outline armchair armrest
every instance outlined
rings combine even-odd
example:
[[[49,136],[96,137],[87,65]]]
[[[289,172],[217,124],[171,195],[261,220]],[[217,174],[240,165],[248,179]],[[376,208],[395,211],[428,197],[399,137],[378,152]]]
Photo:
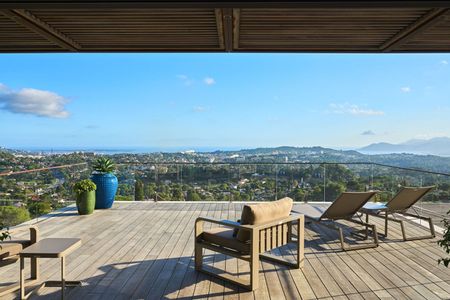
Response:
[[[22,226],[14,228],[11,230],[10,231],[10,235],[13,236],[17,234],[23,233],[24,231],[28,229],[29,231],[29,237],[31,244],[32,244],[36,243],[39,239],[39,230],[37,226],[32,225],[30,226]]]
[[[296,215],[291,215],[287,217],[262,224],[254,225],[242,225],[237,222],[226,220],[218,220],[213,218],[205,217],[198,217],[195,223],[196,233],[197,237],[203,230],[203,222],[207,222],[216,224],[228,227],[235,229],[240,229],[250,231],[257,231],[278,225],[295,222],[299,220],[304,219],[304,216],[300,214]]]
[[[204,222],[212,223],[228,227],[238,229],[248,230],[252,230],[254,226],[250,225],[241,225],[240,223],[228,220],[218,220],[213,218],[205,217],[198,217],[196,220],[196,226],[197,228],[197,224]]]
[[[34,226],[30,226],[29,228],[30,232],[30,238],[31,244],[32,244],[36,243],[39,239],[39,231],[38,227]]]

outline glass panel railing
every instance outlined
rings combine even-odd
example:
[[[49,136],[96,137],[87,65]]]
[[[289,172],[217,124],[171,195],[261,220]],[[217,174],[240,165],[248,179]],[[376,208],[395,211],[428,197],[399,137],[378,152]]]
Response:
[[[72,188],[76,181],[89,177],[90,171],[86,163],[81,163],[54,167],[45,167],[32,170],[20,170],[20,167],[13,167],[14,171],[1,172],[0,177],[0,219],[3,226],[10,227],[33,219],[34,221],[39,222],[41,216],[75,203],[72,192]]]
[[[374,200],[385,202],[392,198],[403,186],[427,186],[432,185],[436,188],[414,207],[433,217],[437,226],[450,208],[450,176],[446,174],[370,163],[314,163],[304,162],[268,163],[264,162],[240,163],[149,162],[141,163],[118,162],[116,172],[119,182],[116,201],[269,201],[288,196],[299,202],[330,202],[335,200],[342,191],[362,191],[375,190],[379,192]],[[0,175],[0,211],[7,211],[4,218],[9,225],[33,218],[37,218],[51,211],[73,204],[75,198],[72,193],[72,186],[77,180],[89,178],[91,171],[88,163],[77,164],[52,168],[41,168],[31,171],[21,170],[20,166],[1,166]]]

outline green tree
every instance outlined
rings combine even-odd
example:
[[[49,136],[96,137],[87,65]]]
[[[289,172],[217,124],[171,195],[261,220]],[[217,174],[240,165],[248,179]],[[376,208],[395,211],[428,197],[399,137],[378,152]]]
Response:
[[[140,201],[144,200],[144,185],[142,181],[140,180],[136,180],[135,183],[135,200]]]
[[[315,186],[310,194],[309,201],[323,201],[323,187],[321,186]]]
[[[33,216],[34,217],[44,215],[49,213],[52,211],[52,207],[50,202],[44,201],[37,201],[28,204],[28,210],[32,217]]]
[[[14,226],[27,221],[30,220],[30,216],[29,212],[25,209],[12,206],[0,206],[0,219],[2,223],[2,225],[7,227]]]
[[[156,185],[153,183],[148,183],[150,184],[145,185],[144,193],[146,198],[153,198],[155,197],[156,189]]]
[[[180,187],[176,187],[172,189],[172,201],[184,201],[184,196],[182,191]]]
[[[186,200],[189,201],[201,201],[201,197],[200,196],[195,190],[191,189],[190,188],[187,192],[187,195]]]
[[[297,188],[293,190],[289,195],[295,201],[305,201],[305,194],[304,190],[300,189],[301,188]]]
[[[357,180],[356,179],[352,179],[347,182],[347,189],[350,191],[357,191],[355,192],[363,191],[364,189],[364,184],[363,184]]]
[[[326,201],[334,201],[341,193],[345,191],[345,187],[343,183],[331,182],[327,184],[326,187],[325,193]]]

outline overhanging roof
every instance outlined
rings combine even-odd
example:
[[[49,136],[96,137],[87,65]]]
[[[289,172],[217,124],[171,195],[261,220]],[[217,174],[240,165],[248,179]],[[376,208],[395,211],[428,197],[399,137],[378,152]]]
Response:
[[[143,0],[139,1],[111,0],[18,0],[10,1],[0,0],[0,52],[233,52],[450,52],[450,1],[256,1],[252,0],[242,1],[161,1]]]

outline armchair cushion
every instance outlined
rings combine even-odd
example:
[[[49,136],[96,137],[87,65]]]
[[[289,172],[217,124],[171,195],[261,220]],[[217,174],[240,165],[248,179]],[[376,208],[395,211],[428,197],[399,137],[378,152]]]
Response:
[[[5,241],[0,243],[0,260],[16,255],[18,255],[24,248],[29,246],[32,243],[28,240],[15,240],[11,241]]]
[[[240,224],[245,225],[257,225],[265,223],[279,219],[284,218],[289,216],[291,212],[293,204],[293,199],[286,197],[279,200],[271,202],[265,203],[252,204],[248,204],[243,207]],[[245,230],[239,230],[236,237],[238,241],[245,243],[250,239],[250,232]]]
[[[250,253],[250,244],[242,242],[236,239],[233,235],[233,229],[226,228],[222,227],[217,227],[206,231],[202,232],[201,239],[207,242],[220,246],[235,250],[242,253]]]

